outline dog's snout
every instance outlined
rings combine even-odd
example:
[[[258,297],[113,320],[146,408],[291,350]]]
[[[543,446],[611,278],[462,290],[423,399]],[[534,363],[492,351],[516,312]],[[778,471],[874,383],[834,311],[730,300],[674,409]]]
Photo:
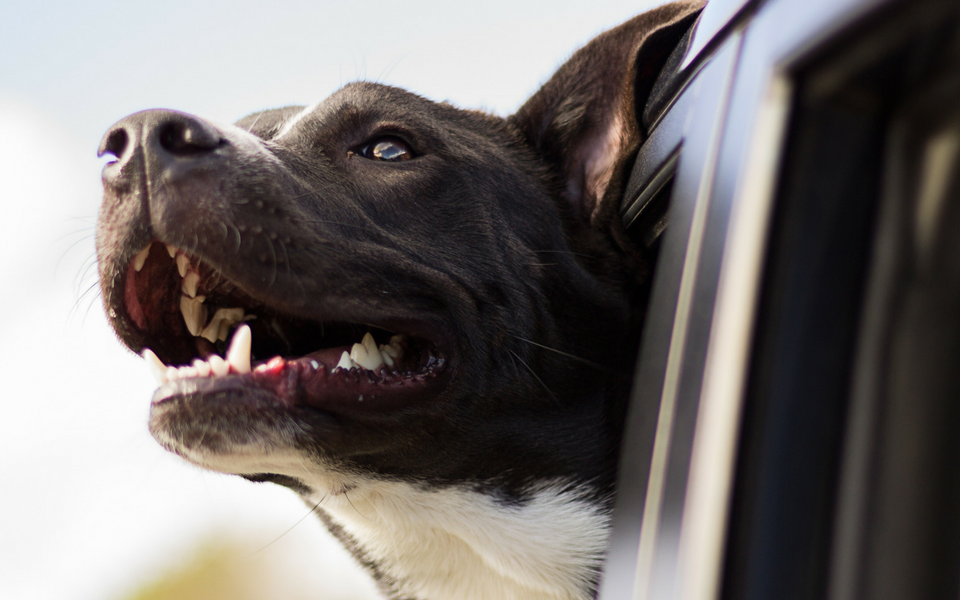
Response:
[[[205,153],[217,148],[221,141],[221,137],[215,129],[200,119],[175,112],[172,117],[159,122],[156,126],[157,141],[162,149],[171,154],[178,157],[185,157]]]
[[[107,133],[102,140],[98,149],[97,157],[101,157],[107,154],[111,154],[119,159],[123,156],[129,142],[130,136],[125,128],[114,126]]]
[[[203,120],[188,114],[167,110],[150,110],[132,114],[113,125],[105,134],[98,149],[98,156],[112,155],[117,158],[103,168],[103,184],[120,192],[126,191],[141,176],[154,176],[186,161],[197,160],[213,152],[225,142],[216,128]]]

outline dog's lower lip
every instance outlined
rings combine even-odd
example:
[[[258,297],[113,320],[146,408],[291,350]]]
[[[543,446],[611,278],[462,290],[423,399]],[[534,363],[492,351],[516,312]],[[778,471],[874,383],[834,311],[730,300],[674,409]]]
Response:
[[[331,413],[349,414],[399,408],[425,399],[440,388],[447,375],[445,359],[437,358],[425,368],[416,372],[389,372],[385,370],[378,373],[362,369],[330,369],[327,365],[309,356],[291,360],[277,358],[258,365],[252,372],[244,374],[231,374],[220,377],[195,377],[170,381],[160,386],[154,395],[153,404],[161,404],[187,397],[202,401],[204,397],[219,401],[226,394],[240,399],[244,396],[255,397],[275,407],[319,409]]]
[[[436,355],[434,346],[410,343],[402,336],[393,336],[388,347],[381,344],[380,349],[392,348],[395,361],[383,354],[385,360],[371,370],[352,363],[343,347],[326,348],[300,357],[285,359],[278,356],[266,361],[250,364],[251,336],[249,327],[242,325],[235,334],[225,360],[213,355],[208,363],[198,360],[190,367],[165,367],[149,349],[143,353],[161,385],[152,402],[160,404],[179,398],[189,397],[202,402],[205,395],[220,403],[226,394],[248,402],[253,398],[274,406],[322,409],[331,412],[352,412],[394,408],[424,398],[445,373],[446,359]],[[363,347],[375,344],[369,333],[364,336]],[[353,349],[363,348],[359,343]]]

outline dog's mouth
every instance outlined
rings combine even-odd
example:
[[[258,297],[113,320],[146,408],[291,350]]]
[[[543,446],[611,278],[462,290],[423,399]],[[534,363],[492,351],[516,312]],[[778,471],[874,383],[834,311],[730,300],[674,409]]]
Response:
[[[373,324],[302,319],[254,298],[215,268],[170,245],[154,241],[130,260],[123,281],[122,310],[132,326],[142,335],[143,355],[160,386],[154,397],[154,404],[182,397],[225,397],[250,392],[253,397],[269,397],[273,403],[288,407],[308,407],[339,412],[399,407],[420,398],[443,378],[448,361],[435,343],[414,325]]]

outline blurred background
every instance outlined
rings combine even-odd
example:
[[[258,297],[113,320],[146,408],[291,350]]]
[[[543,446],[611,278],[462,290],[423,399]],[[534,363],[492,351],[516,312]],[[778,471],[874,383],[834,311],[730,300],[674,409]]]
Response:
[[[199,470],[160,449],[145,429],[154,383],[141,360],[121,347],[105,323],[97,283],[93,236],[100,196],[98,146],[102,133],[123,115],[149,108],[176,108],[223,124],[263,108],[314,103],[351,80],[368,79],[401,86],[432,99],[509,115],[578,47],[599,33],[658,3],[647,0],[598,2],[499,0],[471,3],[427,2],[270,2],[171,0],[162,3],[0,0],[0,250],[5,257],[0,275],[0,598],[15,600],[307,599],[356,599],[376,597],[373,586],[290,490]]]

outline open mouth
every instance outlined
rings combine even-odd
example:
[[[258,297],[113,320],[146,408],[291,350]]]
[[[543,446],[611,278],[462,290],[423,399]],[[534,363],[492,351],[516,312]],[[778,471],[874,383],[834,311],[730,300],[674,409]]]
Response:
[[[334,411],[345,409],[394,407],[420,398],[441,380],[448,362],[434,342],[415,333],[360,323],[313,320],[295,317],[254,298],[222,275],[221,271],[170,245],[154,241],[130,260],[123,285],[123,311],[131,324],[142,336],[144,358],[160,386],[153,400],[157,403],[182,396],[250,392],[260,398],[265,390],[276,403],[287,406],[305,406]]]

